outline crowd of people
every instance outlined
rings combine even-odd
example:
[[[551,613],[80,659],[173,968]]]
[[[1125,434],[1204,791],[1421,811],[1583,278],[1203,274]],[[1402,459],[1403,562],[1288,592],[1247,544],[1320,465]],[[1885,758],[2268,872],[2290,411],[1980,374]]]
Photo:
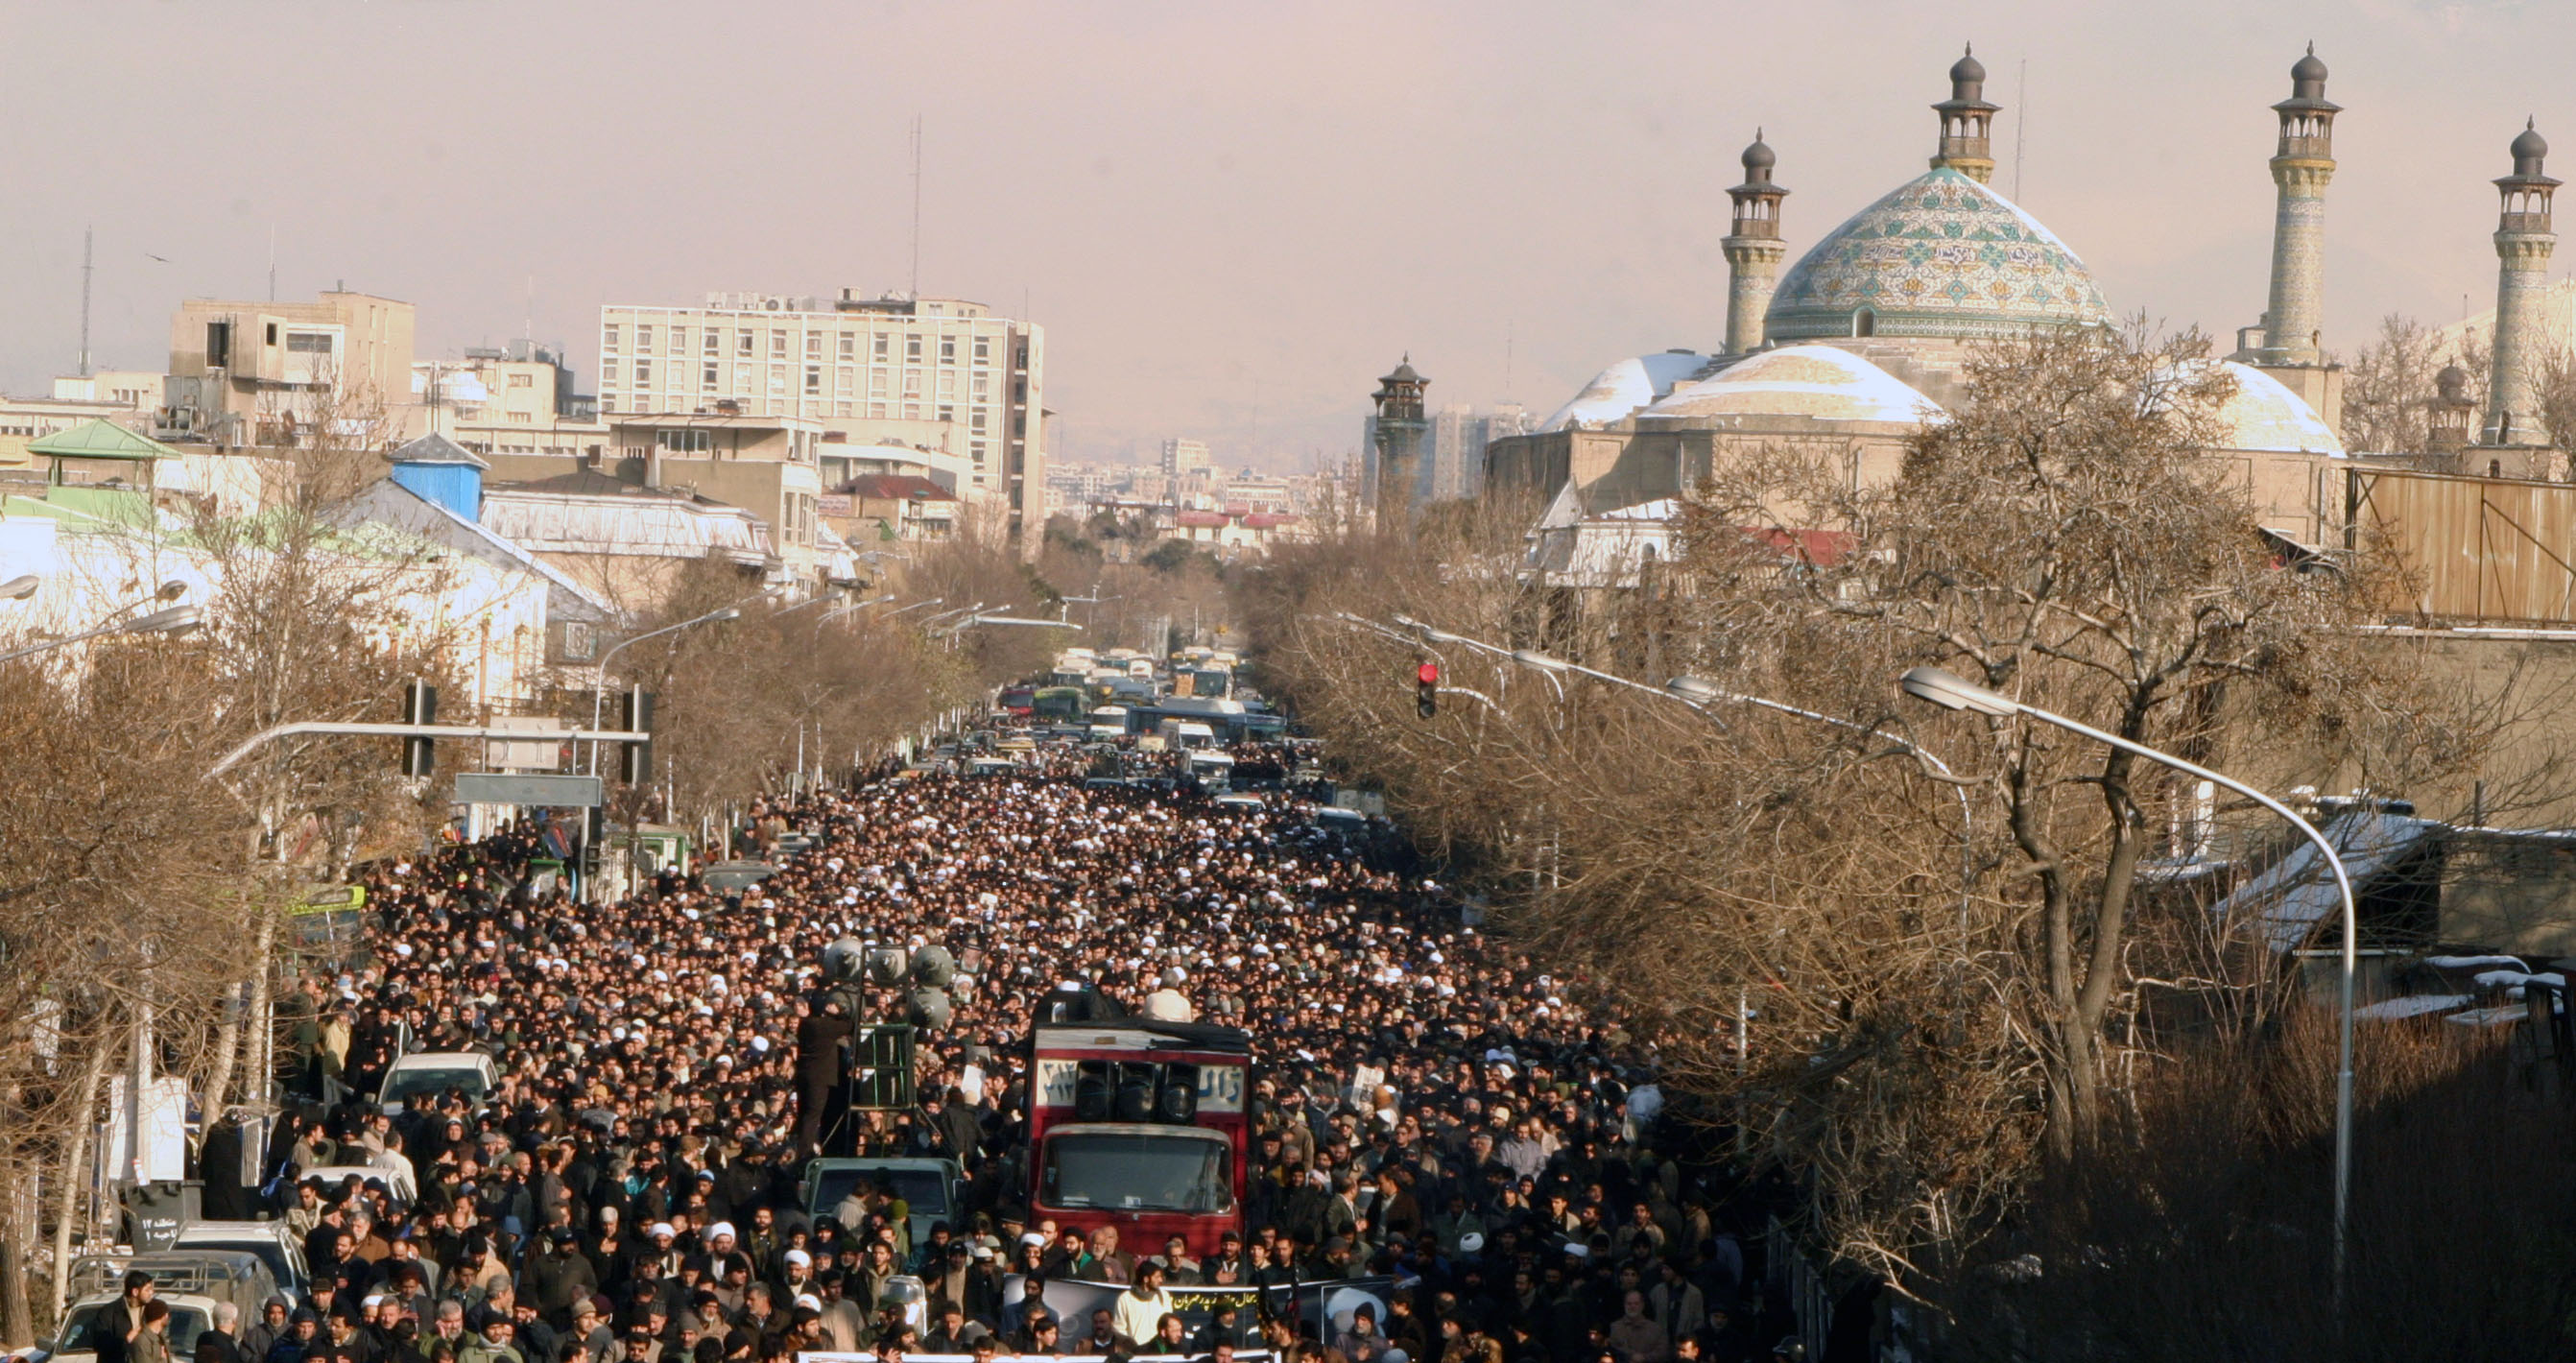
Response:
[[[1236,1344],[1359,1363],[1770,1358],[1781,1323],[1715,1177],[1680,1154],[1689,1132],[1662,1113],[1652,1043],[1603,1001],[1462,922],[1459,901],[1385,839],[1328,831],[1287,791],[1218,804],[1196,789],[1089,784],[1078,760],[1042,752],[1010,775],[886,774],[753,810],[740,835],[774,851],[775,875],[731,894],[670,874],[615,902],[577,906],[528,874],[544,847],[533,828],[371,869],[369,960],[308,984],[299,1042],[315,1102],[276,1141],[272,1191],[304,1240],[315,1284],[302,1306],[277,1302],[214,1363],[766,1363],[802,1352],[1231,1355]],[[1255,1040],[1245,1231],[1213,1256],[1084,1236],[1028,1217],[1025,1163],[1027,1033],[1040,998],[1071,980],[1128,1003],[1244,1028]],[[797,1191],[848,1023],[901,1016],[898,991],[868,987],[847,1019],[823,970],[825,947],[846,936],[948,950],[959,964],[948,1018],[917,1049],[915,1108],[854,1114],[860,1153],[950,1156],[966,1171],[955,1221],[915,1236],[906,1204],[880,1188],[808,1217]],[[1331,1317],[1320,1331],[1277,1319],[1257,1347],[1219,1321],[1193,1329],[1163,1305],[1172,1286],[1391,1279],[1389,1307]],[[501,1076],[487,1099],[430,1093],[389,1114],[364,1100],[405,1050],[487,1052]],[[1118,1308],[1061,1320],[1033,1294],[1006,1308],[1015,1275],[1119,1284]],[[880,1304],[896,1276],[921,1282],[929,1308],[918,1326]],[[300,1171],[349,1164],[386,1171],[325,1186]],[[1282,767],[1277,752],[1244,748],[1243,768]]]

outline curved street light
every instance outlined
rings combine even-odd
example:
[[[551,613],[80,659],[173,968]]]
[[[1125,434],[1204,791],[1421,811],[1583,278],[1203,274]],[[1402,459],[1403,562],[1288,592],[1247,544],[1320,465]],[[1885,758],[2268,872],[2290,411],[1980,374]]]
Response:
[[[701,624],[727,621],[739,618],[742,612],[739,604],[722,607],[699,616],[622,640],[606,652],[600,660],[594,686],[594,712],[590,728],[599,730],[604,701],[605,684],[609,674],[609,663],[616,655],[634,644]],[[596,776],[598,769],[598,745],[594,740],[590,757],[590,773]]]
[[[2344,1297],[2354,1093],[2353,1062],[2357,957],[2357,906],[2345,864],[2329,839],[2309,821],[2278,800],[2241,781],[2167,753],[2012,698],[1938,668],[1926,666],[1908,670],[1898,682],[1905,695],[1951,710],[1972,712],[1994,718],[2026,717],[2091,739],[2234,791],[2281,817],[2317,848],[2334,876],[2342,907],[2339,1063],[2336,1094],[2333,1217],[2333,1295],[2339,1313]]]
[[[112,621],[63,638],[20,647],[0,653],[0,663],[97,638],[111,636],[185,633],[199,627],[203,621],[200,612],[195,606],[176,606],[125,621]]]

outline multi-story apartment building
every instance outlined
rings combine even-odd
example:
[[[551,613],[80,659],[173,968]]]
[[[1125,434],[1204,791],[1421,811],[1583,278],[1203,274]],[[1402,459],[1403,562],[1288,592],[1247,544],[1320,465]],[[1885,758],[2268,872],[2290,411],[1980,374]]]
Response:
[[[225,446],[292,444],[297,430],[327,410],[346,420],[352,412],[381,413],[390,430],[408,434],[420,411],[409,397],[416,321],[413,304],[336,289],[309,303],[186,300],[173,316],[161,435]]]
[[[952,299],[865,297],[846,289],[838,299],[731,293],[711,294],[703,307],[612,305],[601,309],[599,406],[603,418],[622,419],[661,413],[714,413],[722,402],[745,416],[810,419],[850,444],[875,444],[883,429],[870,423],[953,423],[962,429],[970,485],[1006,496],[1012,532],[1033,552],[1044,517],[1043,329],[1026,321],[994,316],[984,304]]]

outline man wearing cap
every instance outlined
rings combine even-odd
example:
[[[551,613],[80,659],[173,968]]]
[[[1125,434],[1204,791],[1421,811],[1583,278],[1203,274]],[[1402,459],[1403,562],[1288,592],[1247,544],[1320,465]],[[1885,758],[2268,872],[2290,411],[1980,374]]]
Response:
[[[529,1363],[528,1357],[514,1344],[515,1324],[507,1315],[496,1315],[485,1323],[481,1331],[468,1337],[457,1353],[457,1363]]]
[[[585,1303],[599,1291],[599,1279],[589,1259],[577,1250],[578,1234],[571,1226],[558,1226],[545,1237],[545,1243],[523,1271],[527,1294],[549,1326],[572,1326],[575,1302]],[[538,1349],[540,1357],[552,1357],[546,1350]],[[535,1347],[534,1342],[523,1340],[523,1345]]]

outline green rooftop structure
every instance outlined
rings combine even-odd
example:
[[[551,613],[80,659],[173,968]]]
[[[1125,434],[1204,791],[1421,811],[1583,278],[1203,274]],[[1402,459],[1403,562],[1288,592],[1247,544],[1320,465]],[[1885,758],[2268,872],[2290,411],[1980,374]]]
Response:
[[[30,455],[48,459],[48,484],[57,487],[64,485],[63,472],[66,460],[118,461],[139,466],[143,486],[152,484],[152,470],[158,460],[179,457],[178,450],[130,431],[110,420],[96,419],[32,440],[27,447]]]

